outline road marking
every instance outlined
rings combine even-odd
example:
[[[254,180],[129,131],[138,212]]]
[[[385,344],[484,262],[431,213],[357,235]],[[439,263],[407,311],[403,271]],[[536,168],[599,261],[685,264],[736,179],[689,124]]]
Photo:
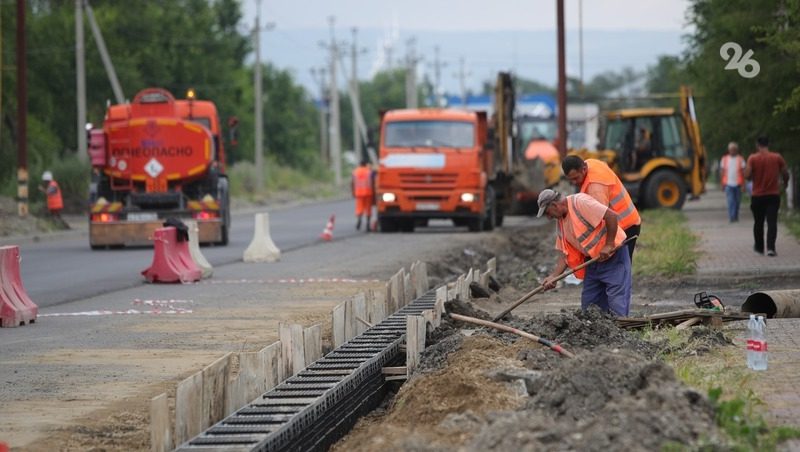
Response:
[[[294,284],[317,283],[332,283],[353,284],[378,283],[382,281],[378,279],[359,279],[337,278],[288,278],[284,279],[234,279],[212,280],[201,281],[194,284]]]

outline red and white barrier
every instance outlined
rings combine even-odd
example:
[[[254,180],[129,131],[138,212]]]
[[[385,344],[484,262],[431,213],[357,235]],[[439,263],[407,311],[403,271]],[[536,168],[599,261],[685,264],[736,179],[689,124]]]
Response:
[[[34,323],[38,314],[38,307],[29,297],[23,286],[20,273],[20,255],[18,246],[1,246],[0,251],[0,327],[14,327]]]
[[[183,283],[199,281],[202,275],[202,271],[196,265],[190,254],[188,241],[177,241],[177,232],[175,227],[167,227],[154,230],[154,255],[152,265],[140,273],[150,282],[173,283]]]

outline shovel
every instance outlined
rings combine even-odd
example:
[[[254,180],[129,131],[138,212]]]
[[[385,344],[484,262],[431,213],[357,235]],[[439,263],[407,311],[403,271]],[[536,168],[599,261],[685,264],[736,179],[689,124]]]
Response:
[[[520,305],[537,294],[538,294],[544,291],[544,285],[541,285],[526,294],[514,303],[508,308],[492,320],[496,322],[500,320]],[[573,269],[567,270],[556,278],[553,282],[557,282],[599,260],[600,255],[587,261]],[[614,253],[624,246],[630,241],[638,237],[638,234],[625,239],[619,246],[614,249]]]

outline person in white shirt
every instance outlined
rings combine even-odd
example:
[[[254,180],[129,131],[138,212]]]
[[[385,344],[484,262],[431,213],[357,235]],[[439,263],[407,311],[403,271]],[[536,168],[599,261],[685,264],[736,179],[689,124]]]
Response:
[[[738,143],[731,141],[728,145],[728,153],[721,158],[720,165],[720,183],[721,187],[726,193],[729,220],[731,223],[738,222],[739,210],[742,192],[745,184],[744,176],[745,160],[739,153]]]

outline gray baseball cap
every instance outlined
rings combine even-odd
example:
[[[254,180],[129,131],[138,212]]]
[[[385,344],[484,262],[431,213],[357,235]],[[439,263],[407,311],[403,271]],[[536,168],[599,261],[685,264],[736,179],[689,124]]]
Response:
[[[550,204],[559,199],[560,193],[551,189],[545,189],[539,194],[538,199],[538,204],[539,208],[538,212],[537,217],[541,217],[545,212],[545,211]]]

